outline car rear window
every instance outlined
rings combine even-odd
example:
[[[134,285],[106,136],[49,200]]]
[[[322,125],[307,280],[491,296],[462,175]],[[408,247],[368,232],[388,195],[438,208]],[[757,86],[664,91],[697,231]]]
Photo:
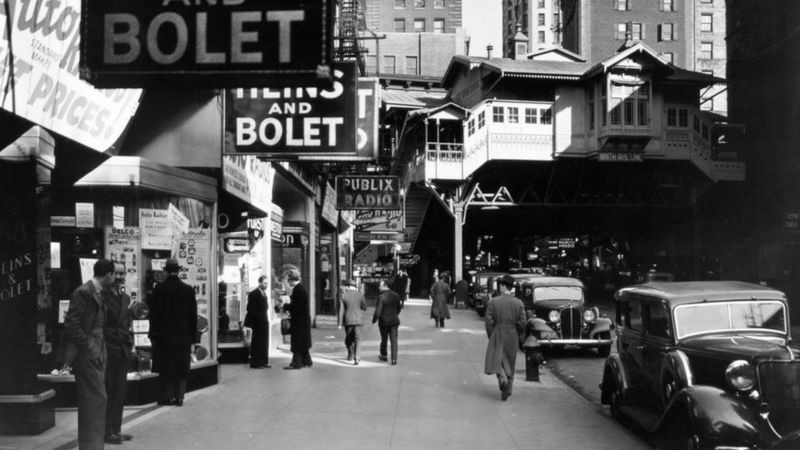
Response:
[[[782,333],[786,333],[786,317],[784,305],[780,302],[774,301],[738,301],[736,302],[691,304],[678,306],[675,310],[675,318],[677,335],[678,339],[692,335],[712,332],[742,330],[760,330]]]

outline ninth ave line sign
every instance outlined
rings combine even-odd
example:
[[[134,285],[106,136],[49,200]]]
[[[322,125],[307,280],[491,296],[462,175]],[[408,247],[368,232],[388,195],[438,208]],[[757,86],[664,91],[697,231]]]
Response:
[[[342,210],[396,210],[401,209],[399,186],[399,176],[371,176],[347,175],[347,176],[336,176],[337,209]]]

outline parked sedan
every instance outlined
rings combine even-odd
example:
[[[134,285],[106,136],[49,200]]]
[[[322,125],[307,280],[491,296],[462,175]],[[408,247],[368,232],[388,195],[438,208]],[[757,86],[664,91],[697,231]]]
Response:
[[[470,306],[475,309],[477,313],[481,316],[485,315],[486,306],[491,298],[497,294],[496,280],[504,275],[504,272],[482,271],[475,274],[473,280],[473,284],[471,287]]]
[[[605,357],[609,355],[612,343],[611,332],[613,325],[611,320],[601,316],[598,308],[589,306],[585,303],[583,282],[575,278],[563,277],[534,276],[521,281],[516,293],[522,300],[529,313],[528,334],[536,338],[540,346],[544,349],[596,348],[600,356]]]
[[[789,347],[790,335],[787,301],[784,293],[759,285],[728,281],[704,282],[655,282],[623,288],[616,293],[617,352],[606,360],[601,388],[601,402],[610,405],[611,416],[633,420],[648,430],[659,433],[665,448],[702,449],[800,449],[800,367],[799,352]]]

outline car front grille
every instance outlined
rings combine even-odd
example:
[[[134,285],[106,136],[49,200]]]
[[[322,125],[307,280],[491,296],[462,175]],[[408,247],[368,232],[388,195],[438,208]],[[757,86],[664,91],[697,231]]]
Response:
[[[572,308],[566,308],[560,312],[561,322],[562,339],[577,339],[581,338],[582,320],[582,313],[580,309]]]
[[[797,429],[797,418],[800,414],[800,372],[800,361],[766,361],[758,364],[759,388],[763,398],[768,404],[770,413],[769,417],[773,425],[779,433],[784,434]]]

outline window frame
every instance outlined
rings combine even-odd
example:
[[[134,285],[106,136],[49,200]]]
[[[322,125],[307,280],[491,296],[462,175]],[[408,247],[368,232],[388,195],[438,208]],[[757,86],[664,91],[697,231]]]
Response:
[[[492,121],[495,123],[504,123],[505,115],[505,107],[503,106],[497,106],[493,105],[492,108]]]
[[[406,9],[407,7],[407,5],[406,0],[395,0],[394,3],[394,9]]]
[[[444,9],[446,8],[446,4],[445,0],[433,0],[433,8],[436,9]]]
[[[413,24],[413,32],[416,33],[424,33],[425,31],[426,22],[425,18],[415,18]],[[418,29],[418,24],[422,24],[422,25],[421,29]]]
[[[396,74],[397,66],[397,60],[396,55],[383,55],[382,68],[382,73],[387,74]],[[390,60],[392,63],[392,71],[387,70],[388,64]]]
[[[415,55],[406,55],[404,58],[404,63],[405,73],[411,75],[417,75],[419,74],[419,70],[418,57]],[[410,61],[414,61],[414,72],[412,73],[409,72],[409,66],[408,62]]]
[[[628,0],[614,0],[614,10],[617,11],[630,11],[630,1]]]
[[[700,13],[700,27],[699,31],[706,33],[714,33],[713,20],[713,13]],[[708,19],[707,23],[703,19]]]
[[[395,18],[393,22],[394,24],[394,32],[406,33],[406,23],[405,18]],[[398,29],[398,24],[402,24],[402,29]]]
[[[674,41],[674,27],[675,29],[674,23],[667,22],[660,24],[660,30],[659,37],[661,41]],[[669,30],[667,33],[667,29]]]
[[[485,125],[485,111],[480,111],[478,114],[478,122],[477,127],[478,129],[482,129]]]
[[[435,33],[441,34],[445,33],[445,19],[443,18],[434,18],[433,21],[433,27],[432,32]],[[437,30],[437,24],[441,24],[441,28]]]
[[[538,108],[532,107],[525,107],[524,110],[525,120],[524,124],[538,124]]]
[[[675,10],[675,4],[674,0],[660,0],[661,11],[668,12],[674,12]]]
[[[416,9],[422,9],[426,8],[426,0],[412,0],[413,2],[413,8]]]
[[[700,59],[714,59],[714,48],[713,42],[709,41],[701,41],[700,44]],[[705,49],[706,45],[708,48],[708,50]]]
[[[508,123],[513,123],[515,124],[519,123],[519,107],[508,107],[506,108],[508,115]]]

